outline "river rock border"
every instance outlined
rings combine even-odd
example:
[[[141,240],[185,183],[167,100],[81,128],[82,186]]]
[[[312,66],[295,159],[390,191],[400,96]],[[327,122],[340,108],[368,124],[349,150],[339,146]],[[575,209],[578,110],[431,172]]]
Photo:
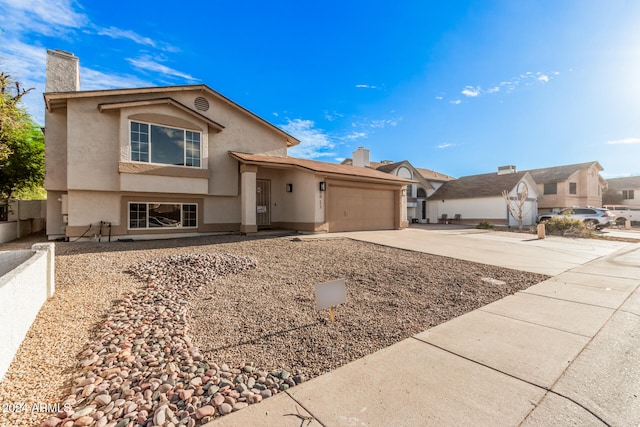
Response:
[[[112,312],[96,329],[93,340],[81,354],[81,361],[78,368],[81,372],[73,381],[72,393],[63,401],[62,410],[42,423],[43,427],[97,426],[102,427],[199,426],[218,416],[225,415],[256,403],[303,381],[305,377],[284,371],[270,371],[256,367],[250,362],[231,367],[224,363],[218,364],[205,360],[187,332],[187,305],[190,297],[202,284],[230,274],[237,274],[257,267],[256,259],[227,254],[187,254],[166,257],[140,263],[129,268],[130,273],[148,285],[140,291],[129,295],[114,304]]]

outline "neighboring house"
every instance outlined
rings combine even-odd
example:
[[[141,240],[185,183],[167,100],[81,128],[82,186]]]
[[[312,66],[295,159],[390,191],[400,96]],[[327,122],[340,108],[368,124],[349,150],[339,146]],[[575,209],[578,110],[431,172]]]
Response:
[[[46,141],[47,234],[50,239],[63,238],[74,239],[96,237],[116,239],[175,237],[222,232],[254,232],[261,228],[277,227],[310,232],[401,228],[406,226],[404,189],[411,181],[378,171],[288,157],[287,149],[299,143],[297,139],[204,85],[80,91],[78,58],[63,51],[48,51],[45,101]]]
[[[523,225],[528,226],[535,224],[538,207],[537,202],[541,194],[535,182],[528,172],[515,172],[515,167],[506,169],[500,168],[498,173],[490,173],[463,177],[443,183],[429,198],[430,212],[429,222],[442,222],[445,214],[447,222],[456,221],[457,216],[461,223],[477,224],[484,221],[494,224],[518,226],[518,220],[510,213],[502,192],[507,191],[512,199],[522,192],[524,184],[528,190],[528,196],[523,207]]]
[[[429,214],[428,197],[435,192],[438,187],[444,183],[455,178],[431,170],[416,168],[407,160],[396,162],[389,161],[375,162],[370,162],[370,151],[362,147],[353,152],[353,159],[345,159],[341,164],[373,169],[395,176],[402,177],[416,182],[407,186],[406,195],[406,219],[410,222],[417,222],[424,223],[428,222]]]
[[[543,196],[538,203],[539,214],[567,207],[585,207],[589,206],[596,207],[602,207],[602,200],[603,190],[606,186],[606,181],[599,175],[603,168],[597,161],[583,163],[530,170],[527,171],[536,182]]]
[[[621,204],[633,206],[640,206],[640,176],[634,176],[632,177],[616,178],[608,179],[607,181],[608,189],[616,192],[622,199]]]

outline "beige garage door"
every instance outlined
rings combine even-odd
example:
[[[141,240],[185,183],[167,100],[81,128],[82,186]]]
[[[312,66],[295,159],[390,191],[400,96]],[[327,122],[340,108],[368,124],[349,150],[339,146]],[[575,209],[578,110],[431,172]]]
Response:
[[[395,190],[363,188],[329,185],[328,190],[327,211],[329,232],[372,230],[395,229]]]

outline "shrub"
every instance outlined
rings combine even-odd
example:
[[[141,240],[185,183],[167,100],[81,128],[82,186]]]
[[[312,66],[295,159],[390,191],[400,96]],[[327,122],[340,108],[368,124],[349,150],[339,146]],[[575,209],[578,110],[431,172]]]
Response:
[[[479,229],[494,229],[494,225],[486,221],[482,221],[484,222],[479,223],[476,228]]]
[[[545,222],[545,228],[546,234],[576,237],[594,237],[596,232],[586,227],[583,221],[565,216],[557,216],[559,217],[554,217]]]

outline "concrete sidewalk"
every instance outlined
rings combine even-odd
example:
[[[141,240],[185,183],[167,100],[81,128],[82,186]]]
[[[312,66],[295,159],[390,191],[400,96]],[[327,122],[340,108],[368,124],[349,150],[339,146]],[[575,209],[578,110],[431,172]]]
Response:
[[[640,422],[640,245],[574,247],[575,242],[552,242],[538,249],[540,255],[556,250],[557,263],[552,263],[546,273],[558,269],[561,273],[546,281],[445,323],[302,384],[262,402],[209,423],[209,427],[236,426],[411,426],[434,425],[548,426],[552,425],[637,426]],[[490,247],[502,247],[500,256],[510,253],[516,260],[511,262],[538,269],[538,264],[525,262],[514,247],[527,248],[527,242],[514,243],[504,236],[492,234],[479,239],[469,235],[463,238],[459,256],[471,251],[470,242],[478,241],[477,252]],[[379,231],[387,242],[396,238]],[[442,251],[452,250],[448,245],[441,243]]]

